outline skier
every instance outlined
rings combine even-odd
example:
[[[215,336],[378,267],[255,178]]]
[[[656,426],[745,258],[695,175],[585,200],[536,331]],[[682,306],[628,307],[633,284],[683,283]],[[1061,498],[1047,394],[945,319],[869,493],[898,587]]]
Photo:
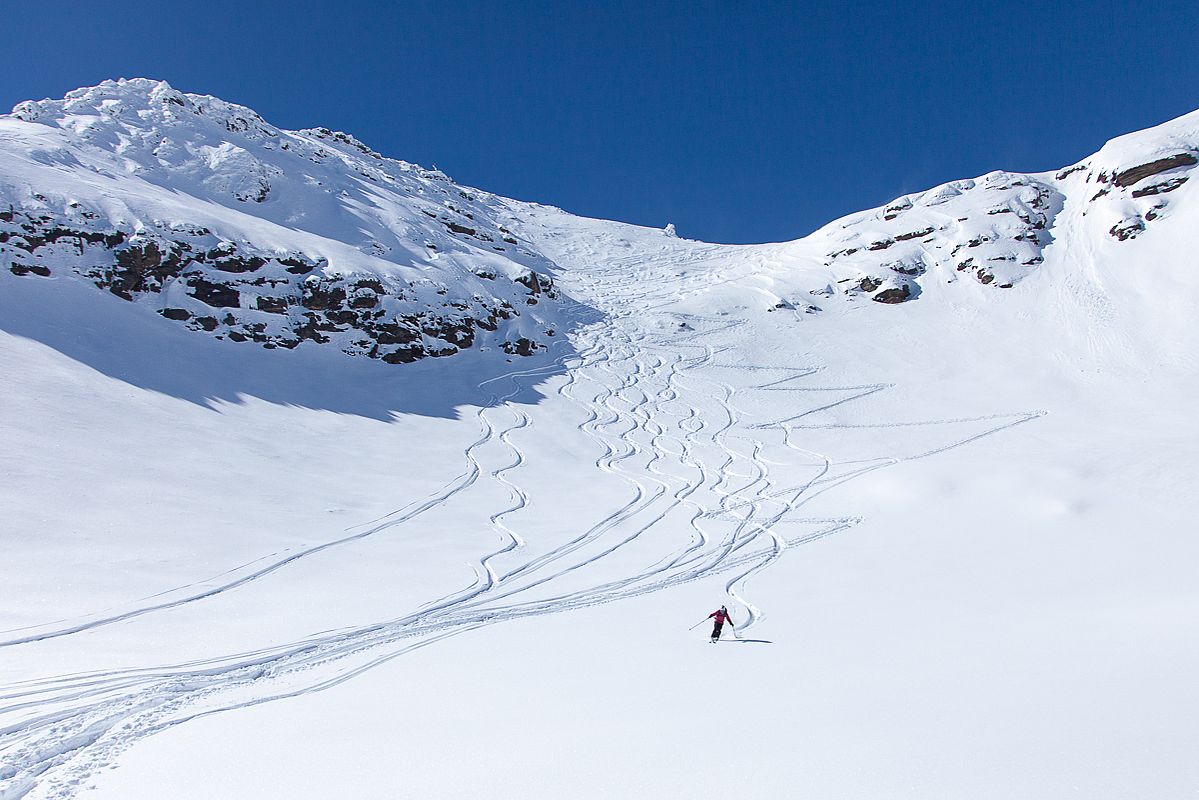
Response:
[[[731,628],[735,628],[726,606],[721,605],[721,608],[709,615],[709,619],[714,619],[714,625],[711,636],[711,642],[715,643],[720,637],[723,625],[727,622]]]

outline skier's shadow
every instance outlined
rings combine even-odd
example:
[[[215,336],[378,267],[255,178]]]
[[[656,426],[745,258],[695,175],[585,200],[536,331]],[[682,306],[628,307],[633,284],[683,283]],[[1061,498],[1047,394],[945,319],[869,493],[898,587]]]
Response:
[[[770,640],[750,639],[720,639],[719,642],[724,643],[763,643],[767,644],[774,643]]]

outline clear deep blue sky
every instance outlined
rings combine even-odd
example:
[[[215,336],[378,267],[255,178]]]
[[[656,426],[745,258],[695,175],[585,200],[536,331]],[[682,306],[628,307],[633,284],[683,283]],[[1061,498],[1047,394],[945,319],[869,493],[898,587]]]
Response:
[[[1064,166],[1094,151],[1107,139],[1199,108],[1199,2],[1192,0],[1057,2],[696,2],[493,3],[231,0],[38,3],[6,2],[2,15],[5,45],[0,48],[0,104],[6,109],[22,99],[49,97],[111,77],[160,77],[183,91],[211,94],[252,107],[274,124],[288,128],[323,126],[348,131],[386,155],[442,168],[458,181],[509,196],[559,205],[572,212],[657,226],[674,221],[681,235],[726,243],[794,239],[841,215],[881,204],[897,195],[999,168],[1034,172]]]

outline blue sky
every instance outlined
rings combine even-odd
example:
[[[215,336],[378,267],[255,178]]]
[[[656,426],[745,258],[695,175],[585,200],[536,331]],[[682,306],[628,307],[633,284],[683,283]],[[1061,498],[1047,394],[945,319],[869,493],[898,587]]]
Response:
[[[0,105],[51,96],[110,77],[155,76],[184,91],[211,94],[250,106],[276,125],[290,128],[324,126],[350,132],[384,154],[441,168],[461,183],[586,214],[655,226],[674,222],[682,236],[729,243],[794,239],[844,214],[883,203],[897,195],[999,168],[1034,172],[1064,166],[1094,151],[1107,139],[1199,109],[1199,3],[1162,0],[1149,5],[1118,2],[758,2],[451,3],[441,2],[112,2],[9,3],[5,5],[6,46],[0,48]]]

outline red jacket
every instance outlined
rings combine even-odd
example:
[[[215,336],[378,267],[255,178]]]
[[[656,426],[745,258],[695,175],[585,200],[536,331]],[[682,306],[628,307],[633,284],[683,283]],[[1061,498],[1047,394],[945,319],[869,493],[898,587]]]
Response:
[[[720,609],[709,615],[709,618],[714,618],[715,622],[723,624],[728,621],[731,625],[731,618],[727,611]]]

